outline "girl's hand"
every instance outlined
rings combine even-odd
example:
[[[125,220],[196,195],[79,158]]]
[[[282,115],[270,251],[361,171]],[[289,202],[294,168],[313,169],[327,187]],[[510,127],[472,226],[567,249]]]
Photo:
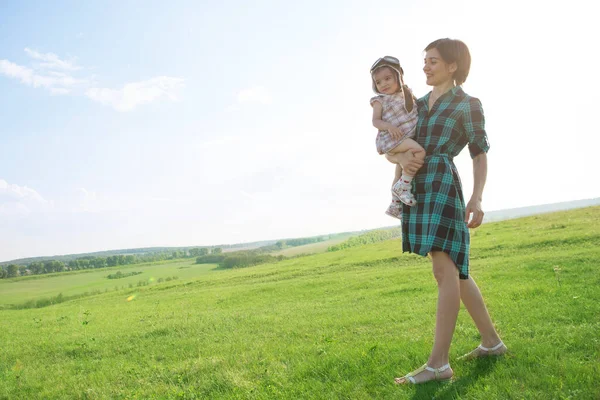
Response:
[[[472,198],[468,203],[466,207],[465,218],[465,222],[468,228],[476,228],[481,225],[484,215],[481,204],[481,200]],[[472,217],[470,221],[468,220],[472,212]]]
[[[390,125],[390,128],[389,126],[388,131],[394,140],[398,140],[404,136],[403,132],[400,129],[400,128]]]

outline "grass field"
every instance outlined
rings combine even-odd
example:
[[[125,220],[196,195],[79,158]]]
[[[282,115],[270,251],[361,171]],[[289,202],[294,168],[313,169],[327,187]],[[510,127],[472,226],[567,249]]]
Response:
[[[488,224],[473,232],[472,274],[480,286],[498,330],[511,351],[501,359],[461,362],[455,359],[478,345],[478,335],[465,310],[461,310],[451,351],[451,361],[456,379],[450,384],[431,383],[414,387],[396,387],[392,379],[423,364],[432,345],[435,314],[436,287],[426,258],[401,253],[398,240],[236,270],[218,270],[211,267],[190,265],[191,261],[154,264],[152,275],[180,276],[174,281],[112,291],[38,309],[0,310],[0,399],[146,399],[150,398],[313,399],[600,399],[600,206],[577,210]],[[1,283],[0,288],[3,303],[15,303],[38,295],[49,296],[98,286],[109,272],[103,271]],[[140,265],[130,267],[130,271],[142,271]],[[130,278],[137,282],[143,274]],[[4,294],[10,286],[11,296]],[[67,284],[61,280],[76,279]]]
[[[185,280],[196,278],[216,268],[215,264],[195,264],[195,260],[187,259],[157,263],[139,264],[126,266],[58,273],[43,275],[27,276],[14,279],[6,279],[0,280],[0,307],[16,304],[17,305],[31,300],[54,297],[61,293],[67,297],[100,292],[119,290],[132,286],[137,287],[138,282],[143,281],[151,284],[157,284],[159,280],[176,277]],[[141,274],[119,279],[107,279],[108,274],[113,274],[117,271],[128,272],[142,272]]]

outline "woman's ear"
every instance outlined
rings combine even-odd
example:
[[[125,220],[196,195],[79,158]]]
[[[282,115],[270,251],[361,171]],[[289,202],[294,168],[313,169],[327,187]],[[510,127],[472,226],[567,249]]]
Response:
[[[453,62],[448,65],[449,72],[453,73],[457,71],[458,67],[456,62]]]

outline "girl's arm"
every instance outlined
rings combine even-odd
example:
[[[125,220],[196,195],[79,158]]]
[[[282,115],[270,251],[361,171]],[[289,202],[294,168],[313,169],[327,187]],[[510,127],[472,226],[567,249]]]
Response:
[[[484,213],[481,206],[483,190],[486,182],[487,172],[487,154],[483,152],[476,156],[473,160],[474,187],[472,196],[466,207],[465,218],[465,222],[469,228],[476,228],[482,224]],[[471,220],[469,221],[470,214],[473,213]]]
[[[387,131],[389,127],[392,125],[382,120],[382,104],[377,101],[373,101],[372,103],[373,111],[373,115],[372,120],[373,126],[380,130],[385,131]]]
[[[382,131],[387,131],[391,134],[394,139],[398,139],[403,136],[402,131],[397,127],[389,123],[382,120],[382,107],[381,103],[377,101],[372,102],[373,111],[373,115],[372,120],[373,126]]]

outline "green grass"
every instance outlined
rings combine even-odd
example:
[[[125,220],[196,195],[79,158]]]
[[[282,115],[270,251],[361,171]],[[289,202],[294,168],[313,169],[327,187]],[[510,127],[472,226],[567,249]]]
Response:
[[[177,277],[184,280],[198,277],[216,268],[215,264],[195,264],[195,260],[186,259],[157,263],[137,264],[133,265],[107,268],[65,272],[43,275],[26,276],[17,278],[0,280],[0,307],[21,304],[31,300],[53,297],[61,293],[67,297],[114,290],[118,288],[128,288],[130,284],[136,286],[139,281],[145,281],[155,285],[160,278]],[[117,270],[125,273],[135,271],[141,274],[120,279],[107,279],[108,274],[115,274]]]
[[[435,314],[436,289],[428,259],[401,253],[399,240],[235,270],[197,270],[198,275],[164,283],[88,297],[39,309],[0,310],[0,398],[115,399],[153,398],[302,399],[599,399],[600,367],[600,206],[484,225],[473,234],[472,273],[479,284],[496,326],[512,352],[502,359],[460,362],[455,359],[478,345],[478,335],[465,310],[461,310],[451,351],[451,361],[456,377],[454,383],[396,387],[392,379],[421,365],[427,358],[432,345]],[[157,270],[173,268],[179,263],[154,264]],[[86,273],[78,274],[91,279],[94,273]],[[44,295],[58,294],[47,289]]]

